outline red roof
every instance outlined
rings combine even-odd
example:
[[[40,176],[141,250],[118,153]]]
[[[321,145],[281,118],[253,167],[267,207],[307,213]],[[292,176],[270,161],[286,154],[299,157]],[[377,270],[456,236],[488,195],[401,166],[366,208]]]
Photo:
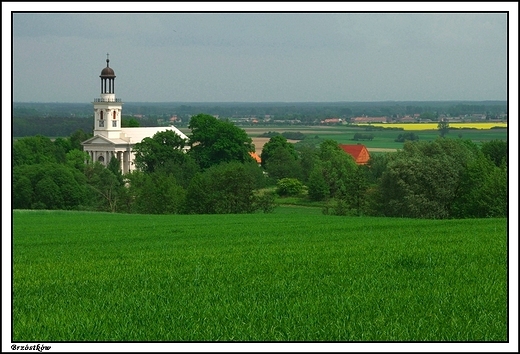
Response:
[[[367,148],[364,145],[360,144],[353,145],[339,144],[340,148],[344,151],[352,156],[357,164],[366,164],[370,158]]]
[[[262,163],[261,162],[261,159],[259,155],[255,152],[249,152],[250,156],[254,159],[255,159],[258,164]]]

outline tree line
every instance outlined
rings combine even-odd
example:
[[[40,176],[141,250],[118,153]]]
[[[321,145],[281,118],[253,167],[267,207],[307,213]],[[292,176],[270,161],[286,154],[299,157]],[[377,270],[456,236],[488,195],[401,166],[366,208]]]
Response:
[[[281,103],[147,103],[125,102],[125,114],[129,117],[139,116],[140,126],[156,126],[159,119],[167,123],[172,115],[176,115],[178,119],[175,124],[179,126],[186,126],[191,117],[201,112],[208,112],[212,115],[224,117],[252,117],[263,118],[267,116],[280,122],[298,120],[307,125],[320,124],[321,119],[332,118],[341,118],[346,119],[359,116],[385,116],[393,118],[406,115],[420,114],[422,118],[436,120],[441,113],[454,117],[461,115],[482,114],[494,118],[507,114],[507,102],[503,101],[465,102],[365,102]],[[68,136],[78,129],[88,131],[92,129],[92,105],[83,103],[13,103],[13,137],[33,136],[39,134],[51,137],[63,137]]]
[[[407,141],[402,150],[394,153],[373,154],[367,165],[357,165],[352,157],[344,152],[335,140],[323,140],[316,146],[307,144],[299,146],[289,143],[284,135],[274,135],[263,147],[260,166],[249,154],[255,150],[251,140],[243,130],[226,120],[221,120],[206,114],[199,114],[191,118],[189,139],[185,141],[171,131],[163,131],[143,140],[134,146],[136,170],[125,175],[121,174],[119,161],[114,157],[106,167],[95,161],[90,161],[80,144],[90,136],[79,130],[67,138],[50,139],[41,135],[18,139],[13,142],[13,209],[59,209],[105,211],[127,213],[173,214],[207,214],[268,212],[273,209],[276,195],[291,196],[322,203],[324,213],[339,215],[364,215],[398,217],[433,218],[507,217],[507,142],[496,140],[477,145],[468,140],[440,138],[432,142]]]

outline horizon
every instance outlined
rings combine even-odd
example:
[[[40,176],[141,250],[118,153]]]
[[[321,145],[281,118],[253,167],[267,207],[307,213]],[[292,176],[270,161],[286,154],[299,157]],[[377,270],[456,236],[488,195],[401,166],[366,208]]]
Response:
[[[238,104],[242,105],[247,104],[296,104],[294,103],[303,104],[359,104],[382,103],[440,103],[463,102],[497,102],[506,103],[510,100],[503,100],[485,99],[483,100],[403,100],[359,101],[121,101],[124,103],[156,104],[165,104],[176,103],[183,104],[187,103],[192,104]],[[12,101],[13,104],[27,103],[34,104],[91,104],[91,102],[71,102],[49,101]]]

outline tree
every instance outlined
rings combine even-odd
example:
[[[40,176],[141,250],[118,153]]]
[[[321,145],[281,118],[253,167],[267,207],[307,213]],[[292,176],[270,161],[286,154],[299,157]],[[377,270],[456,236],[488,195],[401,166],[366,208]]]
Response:
[[[147,214],[178,214],[184,211],[186,192],[184,188],[178,184],[174,176],[163,171],[149,173],[145,173],[141,171],[134,171],[127,175],[129,182],[129,193],[131,197],[127,209],[131,212]]]
[[[346,153],[341,149],[336,141],[332,140],[325,140],[320,146],[319,156],[321,163],[321,168],[326,182],[329,187],[329,196],[333,198],[347,198],[353,191],[355,175],[356,175],[357,166],[352,156]]]
[[[22,138],[14,141],[13,146],[13,165],[18,166],[26,164],[31,164],[52,163],[57,162],[55,153],[56,149],[52,141],[47,137],[40,135]]]
[[[88,196],[85,177],[83,173],[74,168],[62,164],[52,163],[38,164],[15,166],[13,170],[13,208],[63,209],[76,209],[88,202]]]
[[[406,142],[402,151],[397,152],[389,162],[381,177],[378,187],[380,195],[380,211],[383,215],[390,216],[425,218],[447,218],[452,216],[452,208],[456,199],[460,197],[459,190],[462,174],[469,162],[473,160],[478,153],[478,147],[470,141],[446,139],[438,139],[433,142]]]
[[[308,195],[311,200],[316,201],[320,201],[324,200],[329,197],[330,192],[329,187],[326,181],[325,182],[324,174],[322,169],[320,165],[315,165],[311,172],[307,183],[308,189]]]
[[[71,149],[75,149],[78,150],[83,151],[83,146],[80,144],[92,137],[92,134],[88,134],[83,131],[83,130],[79,129],[72,133],[69,138],[71,146]]]
[[[145,172],[152,173],[168,164],[172,162],[182,164],[186,159],[185,153],[183,151],[186,141],[183,139],[172,130],[166,130],[156,133],[152,138],[148,137],[144,138],[140,143],[136,143],[133,150],[135,154],[135,163],[137,168]]]
[[[228,121],[219,120],[211,115],[203,114],[199,114],[192,117],[189,124],[192,133],[189,140],[190,148],[189,154],[192,155],[202,169],[205,169],[223,162],[233,162],[231,161],[246,162],[253,160],[249,153],[254,151],[254,147],[246,132]]]
[[[505,165],[497,166],[481,152],[477,157],[468,163],[461,176],[456,198],[452,207],[452,213],[454,217],[461,218],[475,217],[479,218],[490,217],[507,217],[507,173]]]
[[[71,149],[66,155],[65,159],[68,166],[73,167],[79,170],[79,171],[83,171],[85,167],[86,163],[90,163],[90,157],[88,153],[86,152],[75,149]]]
[[[107,169],[111,171],[118,180],[121,185],[123,184],[123,177],[121,169],[121,163],[119,159],[114,156],[112,156],[107,167]]]
[[[121,127],[140,127],[140,122],[134,118],[132,117],[127,118],[122,116]]]
[[[445,137],[445,135],[449,133],[449,124],[448,120],[444,119],[441,119],[438,124],[438,129],[441,137]]]
[[[281,149],[285,150],[294,157],[294,161],[298,159],[298,155],[294,147],[294,145],[288,142],[286,137],[282,135],[276,135],[271,137],[269,141],[264,145],[262,149],[261,158],[262,162],[261,163],[262,167],[266,168],[265,167],[270,158],[274,155],[275,151]]]
[[[289,178],[302,179],[303,176],[302,167],[298,159],[297,155],[292,154],[290,150],[280,146],[270,153],[270,157],[268,161],[264,164],[265,169],[271,179],[275,181],[284,178]]]
[[[30,179],[24,175],[13,177],[13,184],[12,188],[13,198],[13,209],[30,209],[32,204],[33,191]]]
[[[86,166],[85,170],[85,174],[89,188],[91,199],[90,204],[97,210],[114,212],[118,211],[119,202],[125,198],[126,190],[120,179],[110,170],[98,162],[95,162]]]
[[[246,164],[235,161],[212,166],[204,171],[196,175],[192,180],[187,190],[186,201],[186,209],[188,213],[202,214],[252,213],[258,206],[255,197],[254,192],[256,180],[255,174]]]
[[[309,197],[313,200],[323,200],[332,198],[345,205],[346,208],[354,208],[356,204],[357,183],[355,179],[357,178],[357,166],[352,156],[344,152],[335,140],[326,140],[321,143],[318,155],[319,160],[314,166],[309,178],[308,187]]]
[[[65,163],[66,159],[66,155],[70,150],[71,152],[72,148],[70,140],[59,137],[54,140],[54,152],[56,160],[59,163]]]
[[[507,163],[507,142],[502,140],[492,140],[482,144],[481,149],[484,155],[498,167],[502,165]]]
[[[398,142],[412,141],[419,140],[419,136],[416,134],[412,132],[404,132],[406,133],[399,134],[397,138],[393,141]]]
[[[34,197],[35,203],[32,205],[39,209],[61,209],[63,206],[63,199],[60,190],[59,186],[54,182],[50,176],[46,175],[40,180],[36,184],[34,190]]]
[[[419,118],[422,120],[429,120],[434,121],[432,120],[437,120],[438,116],[437,113],[431,112],[424,112],[420,114]]]
[[[309,180],[310,174],[318,160],[317,150],[316,147],[308,145],[304,145],[299,147],[298,146],[298,150],[300,158],[299,161],[301,166],[302,174],[302,180],[305,184]]]

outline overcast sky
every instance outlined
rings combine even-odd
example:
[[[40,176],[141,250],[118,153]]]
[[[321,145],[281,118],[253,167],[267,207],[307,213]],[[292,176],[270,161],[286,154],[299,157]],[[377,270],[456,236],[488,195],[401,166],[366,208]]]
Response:
[[[100,72],[106,65],[106,53],[110,54],[110,65],[116,73],[115,94],[125,102],[295,102],[449,100],[507,100],[507,15],[503,13],[336,13],[13,13],[12,49],[13,101],[18,102],[90,102],[100,94]],[[99,10],[99,2],[93,8]]]

